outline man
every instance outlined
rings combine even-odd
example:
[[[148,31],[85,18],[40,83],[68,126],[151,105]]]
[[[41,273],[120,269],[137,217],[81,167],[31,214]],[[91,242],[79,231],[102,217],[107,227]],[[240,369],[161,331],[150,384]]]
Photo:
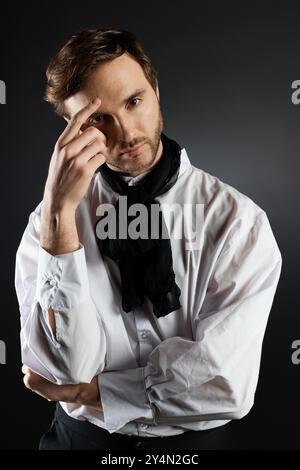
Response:
[[[191,165],[186,150],[164,134],[156,71],[137,40],[130,32],[114,29],[83,30],[71,37],[51,60],[47,72],[46,99],[69,123],[54,147],[42,201],[31,214],[17,254],[16,265],[16,287],[21,313],[21,338],[24,381],[27,387],[47,399],[59,402],[51,427],[41,440],[40,449],[101,449],[144,446],[148,448],[227,448],[228,423],[246,415],[252,407],[258,378],[263,337],[281,270],[281,255],[264,211],[250,199],[215,177]],[[136,222],[137,208],[141,213],[145,207],[149,211]],[[167,217],[175,209],[173,219]]]

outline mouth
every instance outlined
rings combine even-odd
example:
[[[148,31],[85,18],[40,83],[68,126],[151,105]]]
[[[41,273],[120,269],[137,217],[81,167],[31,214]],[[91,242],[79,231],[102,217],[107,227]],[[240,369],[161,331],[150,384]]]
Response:
[[[124,152],[120,152],[122,153],[120,154],[123,158],[123,156],[127,156],[131,157],[136,156],[140,153],[141,149],[145,144],[146,143],[142,143]]]

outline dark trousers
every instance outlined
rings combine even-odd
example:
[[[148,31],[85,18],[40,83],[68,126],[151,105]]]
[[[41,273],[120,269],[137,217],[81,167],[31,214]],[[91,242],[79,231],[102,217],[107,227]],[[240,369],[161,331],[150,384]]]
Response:
[[[174,436],[156,437],[144,437],[123,435],[119,433],[110,434],[107,430],[98,427],[86,421],[80,421],[70,417],[64,411],[61,406],[57,403],[55,415],[50,428],[41,438],[39,446],[39,450],[123,450],[131,451],[144,450],[166,450],[197,449],[209,450],[226,449],[237,449],[235,426],[235,422],[230,422],[223,426],[209,430],[203,431],[187,431],[182,434]]]

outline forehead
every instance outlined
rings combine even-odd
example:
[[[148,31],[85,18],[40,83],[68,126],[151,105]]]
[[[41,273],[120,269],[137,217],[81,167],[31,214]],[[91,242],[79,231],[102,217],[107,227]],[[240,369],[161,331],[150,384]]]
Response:
[[[96,97],[101,98],[101,107],[103,110],[110,109],[115,105],[120,103],[125,97],[130,95],[134,90],[142,88],[149,89],[153,89],[145,76],[142,68],[138,62],[127,53],[124,53],[123,55],[102,64],[93,71],[88,78],[86,83],[82,90],[73,95],[64,102],[64,108],[70,116],[74,114],[78,111],[90,101]]]

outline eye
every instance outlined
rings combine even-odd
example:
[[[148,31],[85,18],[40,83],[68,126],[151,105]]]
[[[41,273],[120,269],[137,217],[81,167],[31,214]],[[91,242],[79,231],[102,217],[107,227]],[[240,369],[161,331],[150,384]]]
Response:
[[[130,101],[130,105],[136,106],[141,100],[140,98],[136,97],[134,98]]]
[[[89,122],[92,124],[99,124],[103,123],[105,119],[104,115],[100,114],[96,114],[94,115],[89,118]]]

